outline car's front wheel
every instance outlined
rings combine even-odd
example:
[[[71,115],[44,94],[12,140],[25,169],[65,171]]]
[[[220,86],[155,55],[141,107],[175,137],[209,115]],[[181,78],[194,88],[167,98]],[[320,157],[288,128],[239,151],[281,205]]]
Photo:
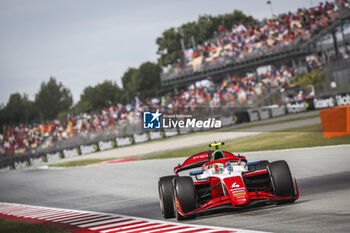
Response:
[[[173,203],[175,212],[175,216],[177,220],[182,220],[190,218],[185,216],[181,215],[180,211],[181,211],[186,214],[196,209],[197,205],[196,201],[196,197],[195,190],[192,178],[188,176],[184,176],[186,177],[176,177],[173,181],[173,188],[174,196]],[[191,215],[191,217],[195,217],[195,215]]]
[[[286,203],[295,201],[296,191],[293,178],[290,171],[289,167],[286,161],[282,160],[280,161],[276,161],[268,164],[268,169],[273,189],[276,196],[285,197],[292,197],[289,199],[287,199],[280,202]]]

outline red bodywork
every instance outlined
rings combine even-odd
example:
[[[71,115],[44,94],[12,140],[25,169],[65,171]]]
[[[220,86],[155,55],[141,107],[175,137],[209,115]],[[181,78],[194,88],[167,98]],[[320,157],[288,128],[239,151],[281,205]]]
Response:
[[[206,180],[194,181],[195,188],[196,187],[207,185],[211,188],[211,199],[204,203],[199,205],[199,206],[196,210],[186,213],[182,211],[180,203],[175,195],[175,198],[179,213],[184,216],[188,216],[216,208],[217,207],[224,207],[239,208],[251,206],[257,203],[266,202],[276,202],[285,200],[298,199],[299,195],[299,191],[295,180],[296,193],[294,196],[284,197],[276,196],[271,188],[267,187],[263,187],[258,190],[248,190],[245,182],[245,178],[262,177],[270,175],[267,169],[263,169],[244,173],[243,173],[242,177],[238,176],[225,178],[223,180],[223,185],[220,184],[220,179],[216,177],[210,177]],[[213,161],[210,161],[213,151],[205,152],[194,155],[189,158],[182,164],[174,168],[174,171],[177,176],[179,172],[198,167],[202,167],[202,170],[206,166],[216,163],[220,163],[224,164],[228,161],[243,161],[247,162],[245,156],[235,155],[229,152],[223,151],[225,158]]]

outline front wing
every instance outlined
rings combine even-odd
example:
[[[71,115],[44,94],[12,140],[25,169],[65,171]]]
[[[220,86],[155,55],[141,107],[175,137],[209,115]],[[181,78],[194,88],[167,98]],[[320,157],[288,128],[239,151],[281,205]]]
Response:
[[[178,213],[182,215],[187,217],[201,213],[203,213],[219,209],[237,209],[248,208],[253,207],[259,204],[265,203],[269,203],[276,202],[274,203],[282,202],[288,200],[295,200],[299,198],[299,191],[298,186],[296,180],[295,182],[296,189],[297,193],[296,196],[292,196],[284,197],[273,195],[272,193],[260,191],[248,192],[250,200],[249,204],[242,206],[236,206],[232,205],[229,195],[218,197],[211,200],[207,202],[198,208],[192,211],[187,213],[183,212],[179,201],[176,195],[175,196],[176,204]]]

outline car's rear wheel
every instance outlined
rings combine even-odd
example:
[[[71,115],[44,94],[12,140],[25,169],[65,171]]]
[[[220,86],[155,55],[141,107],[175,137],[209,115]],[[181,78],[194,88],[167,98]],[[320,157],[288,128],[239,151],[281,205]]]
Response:
[[[184,213],[188,213],[196,209],[197,207],[195,189],[192,178],[187,176],[183,177],[176,177],[173,181],[173,188],[174,196],[173,203],[175,212],[175,216],[177,220],[182,220],[190,218],[195,217],[195,215],[191,215],[190,217],[181,215],[180,212],[181,211]]]
[[[167,218],[171,218],[174,217],[173,195],[173,185],[172,180],[178,176],[173,175],[171,176],[165,176],[160,178],[158,184],[159,195],[160,201],[160,205],[163,217],[167,219]]]
[[[276,196],[285,197],[291,197],[291,199],[282,200],[280,203],[286,203],[293,202],[295,201],[294,197],[296,196],[296,192],[294,183],[288,164],[283,160],[279,161],[276,161],[268,164],[268,168],[272,185],[274,192]]]

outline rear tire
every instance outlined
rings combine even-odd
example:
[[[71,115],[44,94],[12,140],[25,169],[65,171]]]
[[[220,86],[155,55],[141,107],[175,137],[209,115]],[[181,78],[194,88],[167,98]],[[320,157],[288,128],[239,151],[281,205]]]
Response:
[[[288,165],[285,160],[280,160],[282,161],[276,161],[269,164],[268,163],[268,168],[272,185],[274,192],[276,196],[287,197],[294,197],[296,196],[296,192],[293,179]],[[294,199],[287,199],[289,200],[285,200],[278,202],[281,203],[288,203],[293,202],[296,200]]]
[[[172,175],[174,176],[169,176],[161,177],[158,182],[158,188],[160,201],[160,205],[162,213],[162,214],[165,219],[174,217],[173,195],[173,185],[172,180],[178,176]]]
[[[191,212],[197,208],[195,189],[192,178],[188,176],[184,176],[186,177],[176,177],[173,181],[173,193],[174,191],[173,203],[175,212],[175,216],[177,220],[181,220],[188,219],[196,216],[194,215],[188,216],[184,216],[180,214],[178,209],[177,202],[175,198],[175,196],[176,196],[178,200],[181,207],[182,212],[185,213]]]

